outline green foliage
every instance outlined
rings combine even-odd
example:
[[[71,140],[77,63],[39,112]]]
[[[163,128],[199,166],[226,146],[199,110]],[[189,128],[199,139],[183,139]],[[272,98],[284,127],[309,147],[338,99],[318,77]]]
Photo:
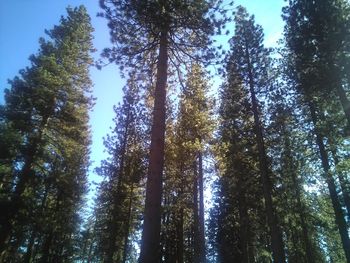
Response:
[[[94,236],[96,240],[96,245],[94,253],[100,261],[109,262],[124,262],[132,258],[135,249],[133,245],[135,236],[140,229],[140,223],[143,188],[141,186],[145,176],[145,168],[147,159],[145,152],[145,112],[140,89],[131,77],[124,89],[124,93],[123,104],[115,108],[116,116],[114,120],[116,125],[111,134],[107,136],[104,143],[107,151],[110,157],[102,162],[101,166],[96,171],[105,178],[100,185],[94,213],[96,218]]]
[[[1,230],[4,235],[1,240],[2,260],[7,262],[29,260],[51,261],[53,257],[66,261],[71,260],[74,253],[74,244],[70,236],[77,233],[80,221],[79,214],[84,195],[87,190],[87,175],[90,138],[88,122],[88,111],[93,105],[93,100],[90,96],[92,83],[89,77],[89,68],[92,62],[89,52],[93,51],[90,20],[85,8],[82,6],[78,8],[67,8],[68,17],[62,17],[60,23],[47,33],[48,39],[41,38],[39,53],[30,57],[31,66],[20,71],[20,76],[10,81],[11,89],[5,91],[5,104],[1,110],[1,138],[13,138],[9,143],[3,142],[5,153],[1,160],[2,173],[1,206],[5,208],[1,220]]]

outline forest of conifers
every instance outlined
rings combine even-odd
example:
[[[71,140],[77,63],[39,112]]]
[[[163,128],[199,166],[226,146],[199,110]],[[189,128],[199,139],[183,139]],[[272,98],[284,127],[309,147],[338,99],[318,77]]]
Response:
[[[30,57],[30,64],[9,81],[9,87],[4,91],[5,101],[0,107],[0,263],[37,262],[171,263],[200,263],[213,262],[236,263],[324,263],[350,263],[350,4],[348,0],[288,0],[281,12],[285,25],[282,38],[275,50],[264,46],[264,30],[245,9],[232,2],[220,0],[100,0],[100,16],[108,22],[111,44],[104,49],[98,61],[93,60],[93,30],[86,7],[67,8],[58,25],[46,31],[46,36],[39,40],[39,50]],[[89,113],[95,102],[89,70],[93,65],[102,70],[110,63],[116,63],[125,79],[122,102],[115,106],[114,126],[103,142],[109,155],[95,170],[103,178],[97,189],[93,209],[86,210],[90,159],[91,129],[89,125]],[[229,35],[229,43],[217,43],[218,35]]]

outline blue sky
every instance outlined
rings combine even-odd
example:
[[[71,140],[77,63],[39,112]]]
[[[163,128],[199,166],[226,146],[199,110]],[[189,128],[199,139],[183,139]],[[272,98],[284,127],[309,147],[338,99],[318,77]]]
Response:
[[[59,23],[60,16],[66,14],[65,9],[69,5],[74,7],[82,4],[85,5],[92,19],[92,24],[95,29],[94,36],[94,43],[95,47],[98,51],[94,54],[94,58],[98,58],[100,51],[105,47],[110,46],[109,33],[106,22],[103,18],[96,17],[96,13],[100,11],[98,4],[98,0],[0,0],[0,103],[4,104],[3,93],[4,88],[8,88],[7,79],[11,79],[18,74],[19,70],[29,65],[28,58],[31,54],[36,53],[39,47],[38,39],[44,35],[44,29],[51,29],[54,25]],[[100,161],[107,156],[104,152],[102,137],[109,131],[109,127],[113,125],[112,120],[114,116],[113,109],[113,105],[118,103],[121,99],[122,95],[122,88],[125,82],[119,75],[119,71],[115,65],[110,65],[100,70],[93,68],[91,70],[91,78],[94,84],[94,96],[98,98],[93,111],[90,115],[90,121],[92,132],[91,160],[93,161],[90,174],[90,180],[98,181],[99,180],[93,172],[93,168],[99,165]],[[236,0],[235,5],[239,4],[245,6],[250,14],[255,14],[256,22],[263,26],[266,38],[265,42],[267,46],[274,46],[281,35],[283,29],[283,25],[281,17],[281,9],[284,4],[284,0]],[[234,28],[228,28],[232,33]]]

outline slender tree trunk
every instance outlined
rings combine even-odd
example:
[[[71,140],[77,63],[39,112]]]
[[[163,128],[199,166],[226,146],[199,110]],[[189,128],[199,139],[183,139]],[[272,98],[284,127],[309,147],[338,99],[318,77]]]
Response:
[[[10,201],[7,205],[9,209],[6,209],[6,215],[2,217],[5,219],[2,223],[2,230],[0,234],[0,253],[2,254],[5,252],[6,246],[10,238],[13,227],[13,222],[17,215],[19,210],[23,206],[22,201],[22,195],[26,187],[28,182],[31,178],[30,172],[31,172],[34,161],[34,156],[37,150],[37,143],[34,143],[30,148],[27,153],[27,157],[24,164],[19,176],[18,182],[16,185],[14,192]]]
[[[129,240],[130,227],[132,219],[132,203],[134,195],[134,184],[135,183],[131,182],[131,186],[129,199],[128,210],[127,221],[124,237],[124,241],[123,256],[122,263],[125,263],[127,259],[128,252]]]
[[[180,208],[179,216],[177,224],[177,263],[183,263],[184,261],[184,241],[183,234],[184,228],[183,230],[184,220],[184,213],[183,208]]]
[[[274,262],[279,263],[286,262],[284,248],[284,244],[280,227],[277,218],[272,198],[272,186],[269,174],[269,170],[265,147],[262,129],[260,122],[258,107],[258,103],[256,98],[252,68],[250,61],[250,57],[247,45],[246,48],[246,58],[248,66],[249,86],[251,97],[253,114],[254,116],[254,128],[256,137],[259,156],[259,166],[260,170],[266,209],[267,215],[267,220],[270,232],[271,240],[272,255]]]
[[[259,155],[259,164],[261,175],[264,196],[267,215],[267,219],[270,230],[271,240],[271,245],[273,256],[274,262],[279,263],[285,262],[285,258],[284,245],[281,230],[277,218],[272,198],[272,186],[269,174],[269,171],[265,148],[262,131],[258,115],[257,103],[253,89],[251,88],[252,103],[254,115],[255,125],[255,130]]]
[[[139,260],[140,263],[155,263],[159,262],[160,248],[161,212],[162,180],[162,176],[164,164],[165,125],[166,115],[166,94],[167,72],[168,63],[167,32],[162,32],[160,38],[160,43],[157,67],[157,80],[155,90],[154,102],[153,121],[151,133],[151,140],[149,166],[148,170],[146,192],[144,219],[141,248],[141,252]]]
[[[132,105],[128,104],[127,113],[125,124],[125,130],[123,136],[123,140],[121,150],[119,154],[120,158],[119,165],[119,170],[115,174],[115,180],[117,180],[117,187],[116,191],[114,195],[113,202],[112,218],[109,224],[110,224],[109,243],[108,248],[104,262],[109,263],[113,263],[113,257],[115,253],[118,249],[116,245],[116,241],[119,229],[120,224],[117,223],[120,222],[120,218],[118,221],[118,214],[120,214],[120,207],[124,199],[123,187],[124,181],[124,162],[126,153],[126,149],[128,140],[128,133],[130,122],[130,109]]]
[[[245,192],[241,189],[238,194],[238,200],[239,216],[240,228],[239,241],[239,245],[241,257],[241,263],[249,263],[248,244],[248,227],[249,221],[247,212]],[[241,181],[240,184],[242,183]]]
[[[304,205],[301,200],[302,196],[301,189],[301,184],[298,180],[296,170],[297,172],[297,167],[294,165],[291,146],[291,142],[287,131],[285,123],[283,121],[282,128],[282,133],[285,134],[284,139],[284,147],[286,151],[286,157],[291,163],[290,172],[291,170],[292,187],[295,191],[293,195],[296,200],[296,204],[298,212],[297,211],[302,231],[302,238],[305,249],[306,255],[306,263],[315,263],[311,241],[309,235],[308,227],[305,220],[307,216]]]
[[[199,243],[200,248],[199,253],[200,261],[201,263],[205,263],[206,261],[205,237],[205,229],[204,208],[204,178],[203,167],[202,152],[199,152],[198,157],[198,176],[199,196]]]
[[[312,246],[307,225],[305,219],[307,215],[305,211],[305,208],[301,201],[301,196],[300,187],[297,181],[296,174],[293,174],[293,179],[292,177],[294,188],[296,192],[297,210],[298,208],[299,214],[300,223],[302,230],[302,237],[305,248],[306,256],[307,263],[315,263],[315,258],[314,258]]]
[[[178,204],[180,208],[176,220],[177,224],[176,225],[176,233],[177,237],[176,248],[176,257],[177,263],[183,263],[184,261],[184,207],[183,209],[184,204],[183,200],[184,186],[186,184],[185,179],[183,175],[183,161],[180,161],[180,165],[179,172],[180,177],[179,194],[177,200],[178,200]]]
[[[338,197],[335,182],[330,169],[328,154],[325,148],[324,142],[320,132],[318,128],[318,120],[315,107],[312,100],[308,98],[308,103],[310,111],[316,137],[316,142],[318,146],[321,160],[323,169],[325,174],[325,178],[327,183],[333,207],[335,214],[335,221],[338,227],[342,242],[343,249],[348,263],[350,263],[350,242],[348,234],[346,222],[343,213]]]
[[[194,176],[193,179],[193,226],[194,246],[194,257],[193,262],[196,263],[201,263],[200,252],[200,232],[199,221],[200,221],[199,217],[198,196],[198,168],[197,161],[195,161],[193,167]]]

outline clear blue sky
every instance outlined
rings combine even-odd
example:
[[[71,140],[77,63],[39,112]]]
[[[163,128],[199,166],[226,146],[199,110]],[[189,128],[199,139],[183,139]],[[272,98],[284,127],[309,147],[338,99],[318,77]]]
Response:
[[[92,19],[92,24],[95,29],[94,36],[94,43],[95,47],[98,51],[93,55],[98,58],[100,51],[105,47],[110,46],[108,28],[104,19],[96,17],[96,13],[100,11],[98,4],[98,0],[0,0],[0,103],[4,104],[3,93],[4,88],[8,88],[7,79],[11,79],[18,74],[19,70],[29,65],[28,57],[39,49],[38,38],[44,36],[44,29],[51,29],[54,25],[59,23],[60,16],[66,14],[65,8],[69,5],[74,7],[83,4],[87,7],[89,13]],[[102,138],[109,131],[109,127],[113,125],[111,120],[114,116],[113,109],[113,105],[118,103],[121,99],[122,95],[122,88],[125,82],[120,78],[118,69],[113,64],[100,71],[94,68],[91,69],[91,75],[94,85],[94,96],[97,97],[97,102],[93,111],[90,115],[91,120],[92,138],[93,144],[91,148],[91,159],[93,162],[90,174],[90,180],[99,180],[93,173],[93,168],[99,165],[100,161],[105,157]],[[266,37],[265,42],[267,46],[273,46],[280,36],[283,29],[283,24],[280,15],[284,0],[236,0],[235,5],[241,4],[247,8],[249,13],[255,15],[257,23],[261,24],[264,28]],[[232,34],[234,30],[229,28]]]

